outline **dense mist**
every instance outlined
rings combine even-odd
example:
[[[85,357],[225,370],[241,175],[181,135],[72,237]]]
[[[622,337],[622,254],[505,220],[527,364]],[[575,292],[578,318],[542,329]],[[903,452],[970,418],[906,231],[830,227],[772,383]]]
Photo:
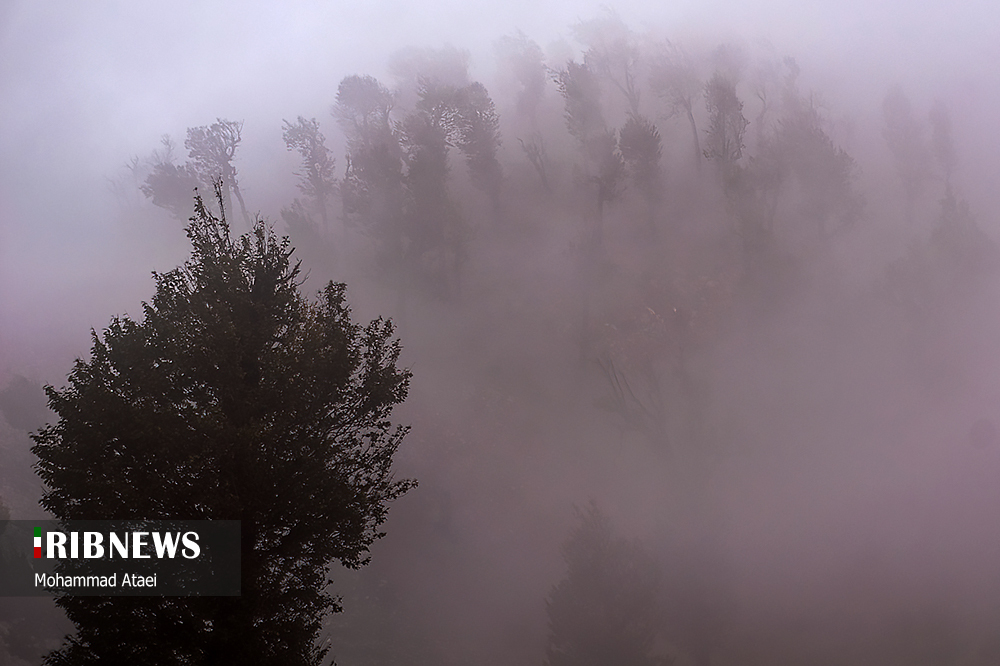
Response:
[[[140,316],[158,274],[181,264],[191,252],[185,230],[197,190],[239,235],[263,218],[295,246],[307,294],[343,281],[356,319],[392,318],[413,385],[393,418],[412,426],[395,459],[395,474],[420,484],[395,501],[366,568],[330,570],[344,610],[326,618],[321,637],[340,666],[390,663],[572,666],[616,660],[637,664],[995,664],[1000,658],[1000,294],[998,12],[987,4],[675,3],[668,7],[541,3],[423,3],[407,7],[173,3],[156,9],[117,3],[52,8],[16,0],[0,7],[0,498],[11,519],[43,519],[29,435],[52,419],[41,386],[63,387],[72,366],[115,315]],[[73,628],[50,603],[0,599],[0,662],[37,663]]]

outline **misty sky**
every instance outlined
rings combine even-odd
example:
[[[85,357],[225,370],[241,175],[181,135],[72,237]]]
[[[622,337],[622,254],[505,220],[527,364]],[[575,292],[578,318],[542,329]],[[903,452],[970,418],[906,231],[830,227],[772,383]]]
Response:
[[[303,114],[330,124],[328,113],[340,77],[354,72],[383,76],[387,56],[404,45],[440,46],[449,43],[472,52],[472,75],[488,82],[493,73],[492,43],[519,28],[547,49],[562,39],[571,49],[570,25],[598,14],[602,3],[523,0],[506,3],[457,1],[356,3],[336,2],[36,2],[7,0],[0,4],[0,311],[0,372],[43,373],[29,348],[37,344],[70,345],[57,360],[63,365],[87,348],[86,332],[150,294],[149,269],[167,270],[184,257],[185,244],[177,229],[139,229],[118,218],[108,184],[131,156],[147,156],[166,132],[182,143],[185,128],[223,117],[246,121],[241,162],[274,163],[274,175],[244,172],[243,183],[251,208],[274,220],[279,212],[268,208],[275,194],[290,190],[294,160],[280,145],[281,120]],[[999,88],[994,64],[1000,60],[1000,12],[990,2],[787,2],[680,2],[621,3],[614,8],[636,30],[718,42],[737,34],[741,40],[765,39],[804,62],[817,61],[836,86],[878,99],[889,83],[918,84],[976,98],[985,117]]]

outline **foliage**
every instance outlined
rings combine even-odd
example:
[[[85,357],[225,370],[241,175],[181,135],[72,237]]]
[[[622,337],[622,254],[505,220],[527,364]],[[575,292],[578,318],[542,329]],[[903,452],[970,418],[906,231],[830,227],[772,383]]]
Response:
[[[175,165],[173,156],[174,144],[167,134],[161,138],[162,151],[153,151],[151,168],[140,188],[141,192],[157,206],[166,209],[177,219],[187,219],[193,212],[192,202],[195,190],[203,185],[192,164]]]
[[[190,165],[202,183],[214,183],[221,181],[227,209],[231,209],[228,198],[231,192],[237,198],[243,218],[248,227],[252,224],[238,183],[236,167],[233,163],[237,149],[242,139],[243,122],[230,121],[219,118],[213,125],[188,128],[184,147],[189,150]]]
[[[301,180],[297,187],[319,212],[325,227],[328,223],[328,203],[335,193],[336,183],[334,175],[335,161],[325,143],[325,138],[319,130],[319,125],[316,119],[307,120],[299,115],[295,124],[284,120],[283,137],[288,150],[297,150],[302,158],[302,171],[297,174]]]
[[[567,577],[552,589],[546,605],[549,622],[549,639],[546,657],[546,666],[597,666],[614,663],[629,666],[657,666],[667,661],[654,652],[660,617],[658,599],[659,569],[638,541],[629,541],[615,536],[609,519],[592,504],[579,514],[580,522],[563,545],[562,552],[567,568]]]
[[[590,70],[609,83],[622,94],[627,103],[630,115],[638,115],[641,94],[637,77],[637,70],[640,57],[640,51],[637,37],[613,10],[606,9],[604,15],[598,18],[582,22],[574,26],[574,33],[577,39],[587,47],[584,57],[584,62]]]
[[[513,73],[521,88],[517,94],[516,108],[519,114],[528,118],[533,127],[537,117],[537,112],[544,93],[546,82],[546,71],[543,52],[537,43],[527,37],[522,31],[518,30],[514,35],[502,37],[496,44],[497,55],[502,64]]]
[[[755,167],[760,173],[760,183],[771,199],[771,210],[777,205],[778,190],[784,186],[793,201],[793,213],[796,223],[808,223],[815,228],[821,237],[831,232],[851,227],[860,218],[864,199],[853,190],[858,173],[857,164],[844,150],[836,146],[824,128],[824,120],[813,98],[806,99],[799,93],[796,83],[798,69],[793,60],[789,62],[790,72],[786,80],[783,93],[782,116],[773,134],[763,142]]]
[[[599,82],[589,66],[570,61],[565,68],[556,74],[557,86],[565,101],[565,118],[570,134],[582,144],[585,150],[606,131],[606,125],[601,108]]]
[[[743,102],[737,97],[735,82],[721,73],[717,71],[705,86],[705,99],[709,117],[709,124],[704,152],[706,158],[718,161],[726,167],[733,165],[742,157],[745,147],[743,141],[748,122],[743,114]]]
[[[501,142],[499,117],[496,111],[494,103],[485,87],[480,82],[475,82],[457,91],[456,102],[457,146],[466,157],[466,161],[473,184],[488,193],[494,206],[498,206],[503,173],[497,155]]]
[[[156,205],[168,209],[176,217],[183,219],[191,212],[190,202],[194,189],[219,181],[222,185],[224,208],[230,209],[230,194],[235,195],[240,206],[241,213],[248,227],[252,224],[238,183],[236,167],[233,163],[242,135],[242,123],[220,119],[213,125],[188,128],[185,146],[189,152],[189,161],[180,166],[173,164],[173,143],[167,135],[161,141],[164,147],[163,152],[154,152],[152,169],[141,187],[142,192]]]
[[[659,198],[659,183],[661,174],[660,161],[662,154],[662,142],[658,129],[647,117],[630,115],[620,131],[619,146],[626,169],[639,190],[646,199],[649,207],[649,221],[652,225],[655,204]]]
[[[694,110],[695,101],[705,88],[698,77],[692,58],[678,45],[668,41],[656,55],[650,70],[649,83],[650,89],[667,103],[667,111],[669,116],[684,115],[688,120],[692,133],[695,163],[700,170],[702,153]]]
[[[94,333],[90,361],[77,360],[66,389],[47,388],[50,404],[60,419],[34,436],[38,471],[48,488],[41,505],[60,519],[241,519],[241,598],[106,598],[64,597],[58,601],[79,630],[66,646],[48,657],[48,664],[113,663],[207,663],[312,664],[323,658],[313,643],[324,614],[339,607],[327,591],[327,567],[334,559],[350,567],[361,567],[386,515],[388,502],[405,492],[413,482],[393,480],[390,464],[406,430],[389,423],[390,410],[406,397],[410,374],[395,367],[401,350],[390,322],[379,319],[364,327],[352,322],[343,284],[330,283],[314,302],[299,294],[299,266],[291,262],[291,248],[259,221],[251,232],[233,241],[225,218],[212,215],[199,197],[187,232],[193,246],[192,258],[176,270],[155,275],[156,292],[141,321],[118,316],[100,336]]]

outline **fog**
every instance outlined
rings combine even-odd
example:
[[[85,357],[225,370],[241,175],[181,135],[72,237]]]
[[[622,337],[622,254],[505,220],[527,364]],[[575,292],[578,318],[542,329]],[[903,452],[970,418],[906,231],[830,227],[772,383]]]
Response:
[[[572,540],[594,508],[617,536],[640,545],[658,579],[649,664],[995,664],[1000,657],[1000,435],[1000,150],[1000,13],[989,3],[690,2],[629,4],[532,2],[321,3],[34,3],[12,0],[0,5],[0,452],[0,497],[13,519],[42,518],[28,434],[55,416],[42,406],[41,385],[64,386],[74,358],[87,358],[92,340],[117,314],[139,317],[155,286],[149,274],[177,267],[190,253],[183,220],[143,192],[170,136],[176,165],[188,159],[187,131],[227,120],[243,124],[234,163],[246,209],[291,237],[313,293],[331,279],[345,282],[356,319],[393,318],[414,384],[393,418],[412,427],[396,458],[397,476],[420,484],[395,502],[368,568],[331,573],[344,610],[327,619],[321,637],[340,666],[391,662],[569,665],[557,650],[558,585],[567,579]],[[452,220],[416,259],[398,260],[421,242],[413,231],[395,257],[376,191],[358,170],[370,210],[350,202],[348,155],[364,142],[333,114],[342,80],[370,75],[395,94],[390,121],[411,171],[420,158],[417,123],[426,87],[484,85],[499,117],[499,177],[478,176],[454,136],[447,143],[446,186],[427,218]],[[0,609],[0,663],[35,663],[72,628],[50,605],[26,610],[5,600]],[[322,212],[302,187],[302,156],[283,141],[283,123],[315,118],[335,161],[336,190]],[[635,105],[611,66],[603,75],[598,56],[623,25],[634,50]],[[734,148],[705,99],[713,82],[736,93],[745,123]],[[655,80],[680,54],[691,64],[691,120]],[[643,181],[641,155],[650,133],[630,149],[624,127],[640,116],[654,125],[663,150]],[[510,45],[535,44],[545,83],[531,104]],[[593,75],[597,115],[582,112],[570,60]],[[235,200],[228,213],[235,234],[248,231]],[[29,638],[11,638],[30,622]]]

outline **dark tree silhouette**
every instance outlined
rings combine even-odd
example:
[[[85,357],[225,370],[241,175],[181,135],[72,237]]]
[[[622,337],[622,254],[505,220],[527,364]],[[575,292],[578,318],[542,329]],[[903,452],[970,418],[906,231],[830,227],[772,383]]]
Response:
[[[405,236],[405,156],[400,134],[391,116],[395,102],[393,93],[373,77],[352,75],[344,78],[339,85],[335,104],[332,111],[347,140],[346,171],[340,187],[345,223],[364,232],[372,238],[376,247],[376,262],[388,282],[402,295],[408,278],[408,249]]]
[[[153,153],[152,168],[140,190],[156,205],[168,209],[176,218],[185,219],[191,214],[191,201],[194,189],[218,181],[222,183],[223,200],[227,209],[231,209],[230,196],[235,194],[243,218],[248,227],[252,226],[238,182],[236,168],[233,162],[242,137],[242,123],[220,119],[213,125],[188,128],[184,147],[189,151],[189,160],[182,166],[175,165],[173,159],[173,144],[168,135],[161,140],[164,150]]]
[[[466,225],[448,192],[449,147],[460,138],[458,102],[459,90],[424,79],[421,86],[416,110],[405,118],[402,125],[407,168],[405,180],[407,196],[406,229],[408,267],[411,279],[416,278],[429,293],[442,299],[458,296],[468,237]]]
[[[47,664],[317,664],[325,653],[313,644],[325,613],[339,610],[337,600],[326,592],[329,565],[335,560],[353,569],[362,565],[393,500],[413,484],[394,480],[390,465],[406,429],[390,424],[390,411],[406,397],[410,374],[396,367],[400,347],[390,322],[379,319],[364,327],[354,323],[345,301],[345,285],[330,283],[314,302],[299,294],[299,266],[291,262],[291,249],[259,220],[251,232],[233,241],[224,215],[215,217],[199,198],[187,232],[193,246],[192,258],[181,267],[156,277],[156,292],[141,321],[122,316],[94,338],[90,361],[78,360],[64,390],[46,389],[59,421],[34,435],[38,471],[48,488],[41,505],[60,519],[241,519],[242,597],[204,598],[124,598],[62,597],[59,602],[78,629],[67,645],[47,657]],[[223,211],[221,183],[215,189]]]

